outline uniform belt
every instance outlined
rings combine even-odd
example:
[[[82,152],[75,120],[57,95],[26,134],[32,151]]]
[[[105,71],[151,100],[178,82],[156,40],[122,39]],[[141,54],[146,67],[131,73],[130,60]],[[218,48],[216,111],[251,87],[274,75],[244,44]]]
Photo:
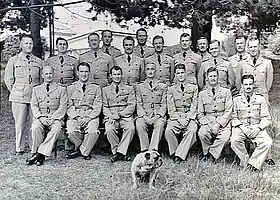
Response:
[[[211,113],[205,113],[206,116],[213,116],[218,117],[222,115],[222,112],[213,112]]]

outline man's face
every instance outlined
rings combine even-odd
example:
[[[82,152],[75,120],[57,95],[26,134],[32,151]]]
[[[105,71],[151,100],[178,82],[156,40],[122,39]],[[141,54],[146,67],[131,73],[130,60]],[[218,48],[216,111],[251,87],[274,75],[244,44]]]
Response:
[[[60,53],[66,53],[68,46],[66,41],[64,40],[58,40],[57,45],[57,51]]]
[[[245,38],[239,38],[241,39],[236,39],[236,48],[237,52],[241,53],[245,51],[245,46],[246,42],[245,44]]]
[[[252,79],[248,78],[249,79],[244,79],[242,84],[243,90],[245,94],[251,94],[252,93],[254,84]]]
[[[163,49],[164,44],[162,39],[160,38],[158,38],[154,40],[153,45],[156,52],[160,53],[164,50]]]
[[[133,52],[134,46],[134,42],[131,40],[124,40],[123,46],[124,48],[125,53],[128,54],[132,54]]]
[[[98,36],[96,35],[91,35],[90,37],[89,35],[88,41],[89,45],[91,48],[92,49],[98,49],[99,47],[99,45],[100,41]]]
[[[180,41],[181,47],[183,50],[189,50],[190,49],[191,41],[190,37],[188,36],[184,37],[181,37]]]
[[[217,57],[220,53],[220,47],[218,42],[213,42],[215,43],[211,43],[209,47],[209,52],[213,57]]]
[[[208,46],[208,42],[207,39],[199,39],[197,42],[197,47],[199,52],[203,53],[207,51]]]
[[[179,82],[184,82],[186,78],[186,71],[183,69],[176,69],[176,73],[175,71],[176,75],[176,76]]]
[[[54,76],[54,72],[52,68],[53,67],[47,66],[45,67],[44,67],[42,76],[44,80],[45,83],[49,83],[53,82]]]
[[[117,70],[113,69],[112,72],[111,76],[113,83],[119,84],[120,83],[122,79],[122,75],[121,70]]]
[[[154,78],[156,70],[156,68],[154,64],[149,63],[149,64],[146,65],[145,73],[146,73],[147,78]]]
[[[112,39],[113,41],[112,34],[108,31],[104,31],[106,32],[103,32],[102,40],[104,45],[109,46],[111,45]]]
[[[80,81],[83,82],[87,82],[89,79],[89,74],[90,74],[89,70],[87,66],[80,65],[79,68],[78,74],[79,78]]]
[[[143,45],[145,45],[147,40],[147,35],[145,31],[138,31],[138,33],[136,37],[138,42],[138,44]]]
[[[207,76],[208,82],[210,86],[215,86],[218,82],[218,73],[215,71],[213,71],[207,74]]]
[[[32,52],[33,48],[33,41],[32,39],[27,37],[23,37],[20,43],[20,47],[21,47],[23,53],[27,53],[27,54]]]
[[[248,53],[253,57],[254,57],[258,56],[259,52],[259,41],[257,40],[253,40],[255,41],[249,41],[248,46]]]

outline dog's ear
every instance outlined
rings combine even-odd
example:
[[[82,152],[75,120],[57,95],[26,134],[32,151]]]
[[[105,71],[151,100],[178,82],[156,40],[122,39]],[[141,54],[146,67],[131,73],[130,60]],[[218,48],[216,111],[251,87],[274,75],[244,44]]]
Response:
[[[145,155],[145,157],[148,161],[149,160],[151,156],[150,153],[147,152]]]

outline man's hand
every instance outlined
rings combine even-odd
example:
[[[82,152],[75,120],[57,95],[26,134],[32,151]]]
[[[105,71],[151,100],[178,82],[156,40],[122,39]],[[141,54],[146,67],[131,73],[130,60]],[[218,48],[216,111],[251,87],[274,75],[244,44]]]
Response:
[[[182,118],[178,119],[178,121],[183,128],[186,128],[188,125],[190,120],[187,118]]]
[[[85,127],[89,122],[91,119],[87,117],[80,118],[80,121],[78,122],[81,127]]]
[[[159,115],[155,115],[155,116],[151,118],[152,123],[155,123],[158,119],[159,121],[160,116]]]
[[[49,126],[48,123],[47,119],[49,118],[46,117],[40,117],[39,119],[41,123],[45,126]]]
[[[143,118],[147,124],[152,125],[153,123],[152,119],[150,117],[146,116],[143,117]]]
[[[119,112],[118,114],[114,114],[112,117],[112,119],[117,120],[121,119],[120,118]]]
[[[210,128],[211,132],[215,135],[217,135],[220,128],[220,124],[218,123],[213,124],[215,125],[210,126]]]

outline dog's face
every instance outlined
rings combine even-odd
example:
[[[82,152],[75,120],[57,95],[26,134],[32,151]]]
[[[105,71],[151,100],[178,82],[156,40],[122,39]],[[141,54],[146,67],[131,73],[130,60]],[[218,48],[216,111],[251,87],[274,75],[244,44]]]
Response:
[[[162,158],[160,154],[156,151],[149,151],[144,153],[146,154],[144,155],[145,159],[145,163],[146,165],[151,167],[152,168],[159,168],[162,164]]]

